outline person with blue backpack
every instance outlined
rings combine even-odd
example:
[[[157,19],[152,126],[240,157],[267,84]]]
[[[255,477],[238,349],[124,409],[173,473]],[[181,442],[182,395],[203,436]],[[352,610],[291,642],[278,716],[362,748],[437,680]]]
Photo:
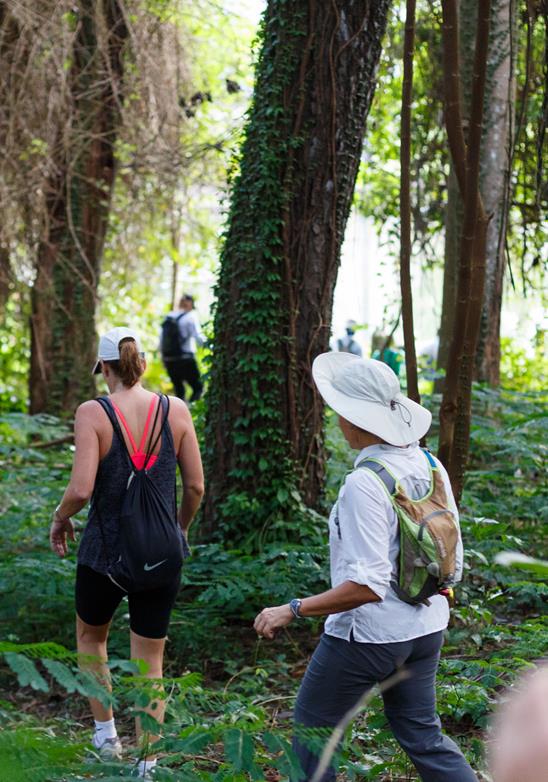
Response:
[[[443,734],[436,710],[436,673],[450,610],[444,593],[461,579],[463,553],[457,509],[444,466],[418,443],[431,426],[431,412],[402,394],[396,374],[385,363],[335,351],[319,355],[313,363],[313,378],[324,401],[339,415],[339,426],[349,446],[359,452],[352,471],[348,473],[329,518],[331,589],[319,595],[296,596],[285,605],[266,608],[256,617],[254,627],[259,636],[272,640],[280,628],[305,618],[327,615],[324,631],[301,684],[294,710],[294,747],[302,769],[301,781],[334,782],[337,773],[333,762],[319,767],[318,737],[342,723],[372,686],[393,680],[383,691],[384,711],[394,735],[415,766],[423,782],[477,782],[477,778],[456,744]]]
[[[146,391],[140,380],[147,366],[135,331],[119,326],[101,337],[94,373],[102,373],[110,394],[81,404],[75,414],[75,452],[71,480],[53,516],[50,533],[51,549],[62,558],[68,551],[67,539],[75,541],[72,517],[91,500],[87,522],[78,551],[75,592],[78,653],[104,685],[108,686],[107,645],[110,623],[120,602],[127,597],[129,612],[131,658],[146,661],[148,678],[162,678],[164,649],[171,611],[179,590],[182,562],[189,552],[186,537],[203,495],[203,471],[198,443],[189,409],[182,400]],[[96,727],[92,741],[97,756],[106,760],[121,760],[122,750],[111,708],[94,699],[89,700]],[[136,774],[149,780],[157,759],[146,746],[155,737],[145,736],[137,719],[137,737],[144,745]],[[160,724],[163,719],[163,700],[159,699],[145,708]],[[177,465],[182,476],[183,500],[177,509],[176,486]]]

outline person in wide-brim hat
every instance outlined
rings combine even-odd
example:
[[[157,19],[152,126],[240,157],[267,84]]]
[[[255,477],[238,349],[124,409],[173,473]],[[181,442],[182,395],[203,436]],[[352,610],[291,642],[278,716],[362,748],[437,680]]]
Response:
[[[317,387],[325,402],[338,414],[341,430],[350,447],[359,451],[354,470],[347,475],[328,520],[332,588],[321,594],[292,599],[288,604],[266,608],[256,617],[254,627],[259,636],[270,639],[292,620],[327,615],[324,632],[310,662],[300,688],[294,711],[295,728],[294,747],[302,768],[301,782],[312,779],[318,766],[317,751],[307,738],[311,728],[333,728],[357,703],[367,690],[391,677],[403,665],[408,675],[383,692],[384,709],[395,737],[412,760],[424,782],[477,782],[477,778],[455,743],[442,733],[436,710],[436,673],[449,611],[448,602],[442,594],[434,594],[425,603],[411,604],[398,595],[399,531],[398,518],[388,490],[368,464],[381,464],[412,503],[430,498],[434,481],[445,488],[446,506],[458,529],[458,513],[447,474],[436,458],[423,452],[418,443],[431,426],[431,413],[401,393],[397,377],[391,368],[379,361],[336,352],[318,355],[311,370]],[[459,530],[455,559],[455,581],[459,581],[462,570],[462,543]],[[336,770],[332,764],[321,774],[321,782],[335,782]]]
[[[312,372],[315,383],[325,402],[336,412],[352,424],[379,437],[387,443],[397,446],[404,446],[421,439],[427,432],[431,424],[432,416],[427,409],[402,394],[397,376],[386,364],[374,359],[361,359],[349,353],[330,352],[319,355],[314,362]]]

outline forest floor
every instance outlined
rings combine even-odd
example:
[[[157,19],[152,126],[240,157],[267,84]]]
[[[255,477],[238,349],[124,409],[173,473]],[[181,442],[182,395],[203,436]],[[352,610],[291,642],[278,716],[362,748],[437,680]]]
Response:
[[[319,620],[291,626],[271,644],[257,639],[252,629],[253,616],[264,606],[284,602],[291,596],[322,591],[328,584],[324,521],[315,513],[297,537],[289,519],[286,541],[266,540],[259,555],[214,544],[196,545],[184,572],[184,585],[175,607],[166,653],[167,718],[158,780],[212,781],[279,780],[297,776],[289,742],[293,703],[301,676],[322,629]],[[75,567],[74,550],[66,560],[59,560],[48,550],[48,521],[68,479],[72,453],[69,441],[43,447],[66,436],[67,430],[55,419],[13,413],[0,416],[0,511],[2,519],[0,578],[1,667],[0,674],[0,782],[128,778],[127,767],[82,763],[92,727],[85,696],[93,692],[93,683],[78,672],[74,652],[73,583]],[[548,507],[545,480],[546,414],[541,395],[476,390],[475,394],[470,467],[462,507],[462,525],[465,544],[465,578],[458,592],[440,668],[438,693],[440,714],[446,731],[462,745],[475,769],[484,769],[486,729],[496,696],[525,668],[548,653],[546,611],[548,586],[536,573],[497,566],[494,556],[505,549],[545,557]],[[390,735],[377,695],[351,727],[340,757],[341,779],[409,782],[418,778]],[[150,691],[128,659],[128,617],[123,603],[114,621],[109,647],[118,724],[129,758],[133,754],[131,717],[150,700]],[[326,500],[331,501],[351,459],[332,423],[328,427],[330,455]]]

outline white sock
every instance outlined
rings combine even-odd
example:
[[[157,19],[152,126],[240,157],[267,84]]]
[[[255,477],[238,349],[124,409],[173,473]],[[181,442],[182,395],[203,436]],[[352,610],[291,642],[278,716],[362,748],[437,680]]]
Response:
[[[110,720],[104,721],[99,721],[95,720],[95,733],[93,739],[93,743],[97,749],[100,749],[104,743],[106,739],[114,739],[117,735],[114,717]]]
[[[139,761],[138,766],[138,777],[144,777],[146,773],[154,769],[157,763],[156,759],[152,760],[145,760]]]

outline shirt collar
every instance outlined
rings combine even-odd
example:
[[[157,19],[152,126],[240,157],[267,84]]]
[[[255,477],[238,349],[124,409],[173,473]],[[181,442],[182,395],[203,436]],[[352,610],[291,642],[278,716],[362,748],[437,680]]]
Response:
[[[382,458],[383,454],[385,455],[389,453],[402,455],[403,454],[409,453],[418,446],[418,441],[417,441],[403,447],[377,443],[366,447],[361,450],[354,462],[354,469],[365,459],[375,457]]]

